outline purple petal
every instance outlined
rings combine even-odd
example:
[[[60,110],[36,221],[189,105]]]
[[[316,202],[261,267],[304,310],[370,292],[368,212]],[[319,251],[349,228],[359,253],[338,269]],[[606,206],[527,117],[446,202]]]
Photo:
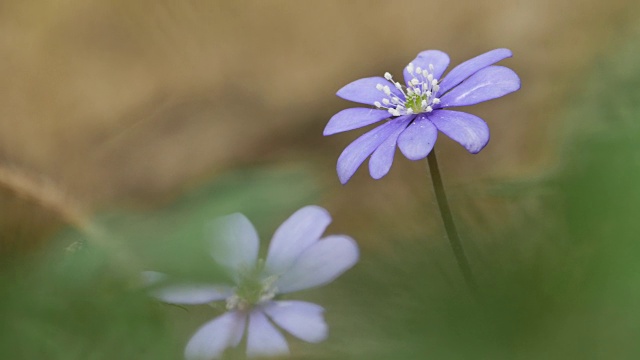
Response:
[[[443,133],[462,145],[471,153],[475,154],[482,150],[487,144],[490,137],[488,125],[480,118],[474,115],[463,112],[444,110],[435,110],[428,116],[432,123]]]
[[[337,163],[337,170],[340,181],[343,185],[351,178],[358,168],[366,158],[392,134],[400,127],[405,126],[406,118],[412,118],[416,115],[408,115],[399,117],[391,120],[380,126],[364,134],[347,146],[340,156]]]
[[[391,99],[384,92],[376,88],[377,84],[389,87],[392,94],[394,94],[404,100],[404,95],[391,83],[382,77],[371,77],[357,80],[343,87],[337,92],[337,96],[350,101],[372,105],[376,102],[381,102],[384,97]]]
[[[257,233],[255,229],[248,219],[242,214],[236,213],[217,219],[214,224],[215,235],[212,255],[216,262],[224,266],[232,272],[236,273],[241,269],[254,267],[257,259],[259,245],[259,241]]]
[[[421,115],[401,133],[398,139],[398,146],[403,154],[410,160],[419,160],[425,158],[434,147],[437,137],[437,129],[426,116]]]
[[[288,346],[284,337],[269,321],[265,315],[259,310],[255,310],[250,313],[248,334],[247,341],[247,354],[249,357],[260,356],[272,356],[285,355],[289,353]]]
[[[296,212],[292,215],[278,228],[273,237],[270,245],[266,261],[265,272],[271,275],[279,274],[283,273],[291,267],[301,253],[318,240],[332,220],[330,215],[324,208],[317,206],[306,206]]]
[[[398,137],[406,127],[405,125],[399,127],[390,135],[387,138],[373,153],[369,161],[369,170],[372,177],[377,180],[386,175],[389,171],[393,162]],[[407,117],[404,121],[406,125],[411,121],[412,117]]]
[[[276,286],[280,293],[286,293],[319,286],[323,285],[332,281],[355,264],[358,260],[359,254],[358,248],[354,240],[347,236],[343,235],[333,235],[320,240],[314,244],[301,254],[296,263],[282,276],[277,281]]]
[[[262,310],[279,326],[298,338],[305,341],[313,343],[317,343],[326,339],[328,334],[328,327],[324,320],[323,315],[324,310],[321,306],[311,303],[300,301],[277,301],[268,303]]]
[[[443,94],[463,81],[478,71],[504,59],[512,56],[512,52],[507,49],[495,49],[475,57],[460,64],[450,71],[445,78],[441,81],[439,93]]]
[[[446,94],[441,97],[439,107],[443,108],[455,106],[464,106],[471,105],[500,97],[520,89],[520,80],[515,72],[508,68],[500,66],[489,66],[477,72],[473,75]]]
[[[225,299],[233,294],[233,290],[227,286],[220,286],[205,284],[178,284],[174,285],[162,286],[150,292],[152,296],[166,303],[191,305],[204,304],[214,301]]]
[[[429,71],[431,73],[429,65],[433,65],[434,69],[433,73],[432,73],[435,79],[440,79],[450,62],[449,56],[445,53],[441,51],[437,50],[428,50],[420,53],[418,55],[411,63],[414,65],[414,68],[420,67],[425,70]],[[406,84],[408,84],[413,77],[407,70],[406,66],[403,72]]]
[[[366,126],[390,117],[391,116],[387,111],[365,108],[349,108],[341,111],[333,116],[329,121],[324,130],[323,135],[328,136],[337,133],[355,129]]]
[[[220,358],[226,348],[238,346],[244,331],[246,319],[246,315],[237,311],[226,313],[202,326],[192,337],[186,347],[185,352],[185,357],[189,360],[194,359],[198,360]]]

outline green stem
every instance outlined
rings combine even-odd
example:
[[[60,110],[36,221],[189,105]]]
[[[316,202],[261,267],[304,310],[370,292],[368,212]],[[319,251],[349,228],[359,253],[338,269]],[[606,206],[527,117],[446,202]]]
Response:
[[[466,283],[473,292],[477,292],[477,286],[461,242],[459,238],[447,199],[439,169],[434,148],[427,157],[428,162],[436,198],[448,238],[450,244],[459,267]]]

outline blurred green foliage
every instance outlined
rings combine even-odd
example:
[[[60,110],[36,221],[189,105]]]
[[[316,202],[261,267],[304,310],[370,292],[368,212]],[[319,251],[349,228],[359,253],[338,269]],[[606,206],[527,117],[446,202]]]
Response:
[[[103,253],[87,249],[81,254],[70,256],[58,254],[34,258],[17,269],[5,269],[0,277],[1,321],[0,357],[4,359],[152,359],[169,359],[179,357],[181,347],[174,341],[168,341],[172,328],[158,306],[154,305],[141,291],[131,287],[128,280],[120,276],[114,276],[115,270]]]

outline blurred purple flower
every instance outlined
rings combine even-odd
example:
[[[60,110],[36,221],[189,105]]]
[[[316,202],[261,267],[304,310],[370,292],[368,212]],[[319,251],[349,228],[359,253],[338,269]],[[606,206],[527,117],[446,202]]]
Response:
[[[328,329],[323,317],[324,308],[309,302],[276,300],[278,295],[325,285],[356,264],[359,256],[358,248],[354,240],[344,235],[333,235],[319,239],[332,219],[326,210],[317,206],[307,206],[297,211],[278,228],[273,237],[265,261],[258,259],[259,241],[256,230],[243,214],[233,214],[217,220],[215,228],[217,233],[212,254],[214,260],[228,271],[233,283],[222,285],[198,284],[161,285],[153,290],[152,295],[166,303],[196,305],[225,299],[227,312],[202,326],[191,338],[185,350],[185,358],[190,359],[213,359],[221,357],[226,348],[238,346],[247,327],[247,356],[274,356],[288,354],[288,346],[284,337],[276,328],[274,324],[302,340],[314,343],[322,341],[327,337]],[[154,272],[145,272],[150,283],[160,283],[165,275]]]
[[[520,89],[520,79],[514,71],[505,67],[491,65],[513,55],[509,49],[495,49],[464,62],[453,69],[440,81],[449,63],[449,55],[437,50],[422,51],[404,70],[405,86],[395,81],[388,72],[382,77],[373,77],[357,80],[341,88],[336,94],[343,99],[374,106],[378,109],[352,108],[341,111],[331,118],[324,131],[325,136],[359,128],[387,119],[385,123],[359,137],[342,152],[337,163],[337,170],[341,183],[345,184],[370,154],[369,169],[372,178],[379,179],[387,174],[392,165],[396,144],[408,160],[424,159],[431,151],[436,141],[438,130],[462,145],[471,153],[479,153],[489,141],[489,129],[486,123],[478,117],[464,112],[444,110],[451,107],[468,106],[503,96]]]

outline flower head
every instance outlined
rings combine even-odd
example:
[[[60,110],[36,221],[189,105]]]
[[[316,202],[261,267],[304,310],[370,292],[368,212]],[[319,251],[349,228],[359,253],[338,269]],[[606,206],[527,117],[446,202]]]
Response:
[[[355,264],[359,256],[358,248],[354,240],[345,235],[333,235],[320,239],[331,218],[326,210],[317,206],[307,206],[297,211],[278,228],[273,237],[265,260],[258,260],[259,240],[256,231],[247,218],[241,214],[232,214],[216,221],[217,234],[212,253],[213,259],[227,270],[232,280],[230,284],[198,284],[162,285],[161,281],[165,276],[158,273],[148,272],[157,286],[152,295],[165,302],[176,304],[204,304],[216,301],[225,301],[227,312],[202,326],[192,337],[185,350],[185,358],[190,359],[218,359],[228,347],[238,346],[247,328],[247,356],[271,356],[288,354],[288,346],[284,337],[274,324],[302,340],[315,343],[326,339],[328,329],[323,317],[324,309],[318,305],[304,301],[278,300],[279,295],[324,285],[332,281]]]
[[[442,79],[449,62],[449,55],[437,50],[422,51],[404,70],[404,85],[397,81],[388,72],[382,77],[373,77],[357,80],[341,88],[336,94],[343,99],[374,106],[376,108],[352,108],[341,111],[331,118],[324,131],[324,136],[359,128],[387,119],[385,123],[359,137],[346,148],[338,159],[337,170],[340,180],[344,184],[348,181],[367,157],[371,156],[369,163],[370,174],[375,179],[381,179],[390,170],[397,145],[408,160],[424,159],[432,150],[439,131],[461,144],[471,153],[479,153],[489,141],[489,130],[487,124],[478,117],[464,112],[445,110],[451,107],[468,106],[503,96],[520,89],[520,80],[516,73],[505,67],[492,65],[513,55],[509,49],[495,49],[471,59],[455,67]]]

